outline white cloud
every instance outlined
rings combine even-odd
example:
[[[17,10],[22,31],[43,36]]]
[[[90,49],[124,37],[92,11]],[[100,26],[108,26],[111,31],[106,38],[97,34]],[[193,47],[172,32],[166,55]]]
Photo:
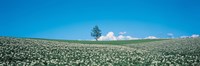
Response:
[[[136,40],[141,38],[134,38],[130,36],[126,36],[127,39],[130,40]]]
[[[126,37],[122,35],[119,35],[117,38],[117,39],[124,40],[126,39]]]
[[[190,38],[190,36],[182,36],[179,38]]]
[[[107,40],[133,40],[142,39],[142,38],[136,38],[129,36],[124,36],[123,34],[127,33],[126,32],[122,32],[118,33],[122,35],[116,36],[115,37],[114,32],[108,32],[106,36],[101,36],[98,40],[102,41]],[[143,38],[144,39],[159,39],[157,37],[153,36],[149,36],[145,38]],[[195,36],[195,35],[194,34],[194,36]]]
[[[153,36],[149,36],[145,38],[143,39],[159,39],[157,37]]]
[[[195,38],[199,37],[199,35],[195,34],[194,34],[190,37]]]
[[[179,38],[195,38],[200,37],[199,35],[195,34],[194,34],[190,36],[182,36]]]
[[[140,38],[134,38],[130,36],[126,36],[120,35],[117,37],[117,40],[135,40]]]
[[[113,32],[110,32],[105,36],[108,37],[108,40],[117,40],[117,38],[115,37]]]
[[[126,32],[119,32],[120,35],[126,34]]]
[[[114,34],[114,32],[107,32],[109,33],[105,36],[102,36],[98,39],[101,40],[131,40],[140,39],[138,38],[134,38],[130,36],[127,36],[119,35],[117,38]],[[123,32],[120,34],[125,34],[127,32]]]
[[[115,37],[113,32],[107,32],[109,33],[105,36],[101,36],[98,40],[117,40],[117,38]]]

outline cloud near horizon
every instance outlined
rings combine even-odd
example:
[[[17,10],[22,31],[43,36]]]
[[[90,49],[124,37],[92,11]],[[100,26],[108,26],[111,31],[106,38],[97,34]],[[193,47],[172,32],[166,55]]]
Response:
[[[126,36],[122,35],[127,33],[125,32],[121,32],[119,33],[120,35],[116,37],[114,34],[114,32],[107,32],[109,33],[105,36],[101,36],[98,40],[102,40],[100,41],[105,40],[131,40],[140,39],[138,38],[134,38],[130,36]]]
[[[200,37],[200,35],[194,34],[190,36],[182,36],[179,38],[195,38]]]
[[[127,33],[125,32],[121,32],[117,33],[120,35],[116,36],[115,36],[114,32],[108,32],[105,36],[101,36],[98,40],[103,41],[116,40],[131,40],[144,39],[160,39],[158,37],[154,36],[150,36],[143,38],[138,38],[130,36],[123,35]],[[180,38],[195,38],[200,37],[200,35],[196,34],[192,34],[191,36],[180,36]],[[172,33],[168,33],[167,35],[173,37],[173,34]]]
[[[119,32],[120,35],[126,34],[126,32]]]
[[[149,36],[145,38],[143,39],[159,39],[157,37],[153,36]]]

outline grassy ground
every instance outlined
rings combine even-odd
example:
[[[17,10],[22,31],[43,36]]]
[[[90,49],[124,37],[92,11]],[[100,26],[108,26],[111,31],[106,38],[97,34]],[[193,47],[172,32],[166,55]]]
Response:
[[[181,39],[163,40],[148,40],[126,41],[106,41],[106,44],[102,43],[94,42],[96,44],[92,44],[93,41],[83,42],[81,41],[74,41],[52,40],[30,39],[13,38],[5,37],[0,37],[0,66],[3,65],[29,65],[27,66],[34,65],[38,66],[45,65],[50,65],[54,66],[57,65],[62,66],[66,65],[73,66],[86,66],[84,65],[94,66],[98,65],[105,66],[124,66],[143,65],[141,66],[155,65],[164,66],[175,65],[184,66],[182,65],[189,66],[199,66],[200,64],[200,38]],[[84,42],[86,43],[88,44],[79,44]],[[114,43],[117,43],[121,45],[117,45]]]
[[[44,40],[55,41],[64,42],[75,43],[88,44],[109,44],[116,45],[129,44],[141,43],[150,42],[159,41],[168,40],[170,39],[148,39],[134,40],[124,40],[110,41],[96,41],[82,40],[61,40],[49,39],[35,38],[34,39]]]

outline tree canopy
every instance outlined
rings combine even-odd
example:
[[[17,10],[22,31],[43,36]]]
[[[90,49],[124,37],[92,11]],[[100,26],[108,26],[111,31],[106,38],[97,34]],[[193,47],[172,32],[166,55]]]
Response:
[[[101,34],[101,31],[97,25],[94,27],[93,28],[91,34],[91,36],[95,38],[96,41],[98,41],[98,40],[101,36],[102,32]]]

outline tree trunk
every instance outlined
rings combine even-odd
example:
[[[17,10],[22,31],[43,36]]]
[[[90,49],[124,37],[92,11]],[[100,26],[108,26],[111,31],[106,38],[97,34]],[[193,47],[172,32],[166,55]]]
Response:
[[[96,41],[99,41],[97,40],[99,39],[95,38]]]

